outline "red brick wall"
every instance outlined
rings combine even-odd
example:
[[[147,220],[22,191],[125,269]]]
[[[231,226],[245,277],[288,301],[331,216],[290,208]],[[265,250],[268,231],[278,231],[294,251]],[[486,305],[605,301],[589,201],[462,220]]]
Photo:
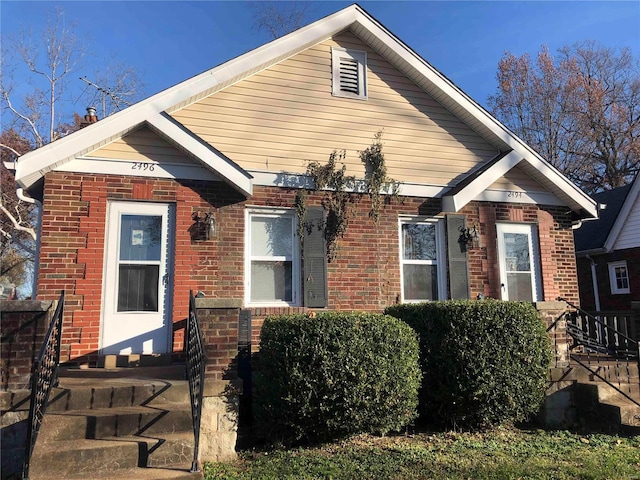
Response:
[[[0,390],[12,390],[29,388],[32,366],[41,348],[56,308],[57,302],[39,301],[0,301],[0,329],[2,333],[0,348]]]
[[[176,207],[173,320],[176,325],[188,316],[188,290],[203,291],[207,298],[244,299],[244,220],[246,205],[293,208],[296,189],[255,186],[253,195],[248,201],[224,184],[201,182],[52,172],[45,177],[43,228],[38,288],[38,299],[55,299],[63,287],[67,292],[64,340],[71,345],[71,358],[94,358],[98,348],[101,308],[106,214],[108,200],[141,200],[173,203]],[[434,216],[440,212],[439,200],[412,198],[401,198],[385,207],[376,226],[369,216],[370,202],[368,196],[355,196],[346,236],[338,241],[338,255],[328,266],[329,309],[378,311],[400,299],[398,214]],[[479,293],[489,297],[500,298],[495,223],[502,221],[518,221],[538,224],[542,257],[543,300],[554,300],[559,294],[577,302],[577,285],[572,233],[566,208],[525,205],[472,202],[463,209],[468,224],[476,223],[480,225],[482,247],[470,250],[470,284],[472,297]],[[218,231],[216,239],[203,242],[192,242],[189,230],[193,223],[192,214],[209,212],[209,205],[214,205]],[[254,317],[258,323],[267,313],[281,313],[283,309],[254,309]],[[175,328],[173,351],[182,351],[182,330]],[[321,194],[312,194],[307,202],[309,206],[321,206]],[[254,336],[260,331],[254,327]]]
[[[633,248],[600,255],[590,255],[596,263],[596,272],[600,301],[601,310],[630,310],[632,301],[640,301],[640,248]],[[583,256],[577,259],[578,266],[580,298],[582,308],[589,310],[595,310],[595,301],[591,270],[591,261]],[[630,289],[630,294],[612,294],[610,284],[608,268],[608,262],[626,260],[629,275]]]

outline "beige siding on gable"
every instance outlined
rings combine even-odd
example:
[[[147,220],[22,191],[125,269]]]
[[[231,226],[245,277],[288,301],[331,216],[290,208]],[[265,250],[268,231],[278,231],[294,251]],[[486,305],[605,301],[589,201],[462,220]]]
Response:
[[[94,157],[115,160],[158,163],[185,164],[192,164],[194,161],[147,128],[141,128],[113,142],[90,153],[84,156],[89,158]]]
[[[548,192],[548,190],[525,172],[518,166],[516,166],[509,171],[501,178],[492,184],[488,189],[495,190],[513,191],[534,192]]]
[[[365,172],[357,153],[370,145],[376,132],[383,129],[384,150],[389,175],[398,181],[442,185],[452,184],[471,169],[495,156],[496,150],[351,33],[345,32],[206,98],[172,113],[173,117],[242,167],[249,170],[302,173],[310,161],[325,163],[333,150],[346,150],[348,172],[361,178]],[[331,96],[331,46],[367,51],[368,100],[360,100]]]

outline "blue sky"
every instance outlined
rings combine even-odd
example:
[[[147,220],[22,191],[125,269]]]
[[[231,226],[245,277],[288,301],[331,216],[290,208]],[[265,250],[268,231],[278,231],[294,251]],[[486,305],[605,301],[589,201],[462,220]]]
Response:
[[[506,50],[518,55],[529,53],[534,56],[545,43],[553,54],[560,47],[591,39],[610,47],[631,47],[636,57],[640,59],[640,1],[543,2],[479,1],[404,2],[400,1],[364,2],[359,4],[402,40],[478,102],[486,107],[488,95],[495,93],[497,64]],[[37,2],[1,0],[0,4],[1,36],[14,33],[21,28],[30,28],[36,33],[42,30],[47,14],[58,5],[63,7],[68,21],[78,23],[77,32],[90,41],[92,49],[87,68],[73,77],[87,75],[90,79],[96,63],[105,58],[114,58],[136,68],[147,84],[146,97],[267,42],[270,37],[252,28],[252,9],[248,2],[189,1],[95,1]],[[312,2],[308,15],[310,22],[351,4],[344,1]],[[75,110],[83,114],[85,105],[74,105]]]

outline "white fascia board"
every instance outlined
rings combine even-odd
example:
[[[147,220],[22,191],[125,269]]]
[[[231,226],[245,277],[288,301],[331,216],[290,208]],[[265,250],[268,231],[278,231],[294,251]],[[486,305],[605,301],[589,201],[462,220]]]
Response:
[[[453,195],[444,195],[442,201],[443,212],[457,212],[480,194],[524,159],[519,153],[512,151],[483,172],[468,185]]]
[[[383,41],[389,49],[399,56],[405,63],[425,77],[428,81],[476,119],[499,139],[541,171],[546,176],[560,189],[566,193],[576,204],[593,216],[597,218],[597,209],[594,201],[541,157],[525,143],[439,72],[400,41],[381,25],[367,14],[359,10],[358,22],[366,29]],[[450,207],[455,208],[453,202]]]
[[[627,220],[637,199],[640,194],[640,174],[638,174],[635,179],[633,184],[626,197],[623,205],[619,212],[606,240],[603,246],[605,251],[610,252],[613,248],[623,227]]]
[[[176,121],[172,119],[166,114],[160,113],[147,120],[148,124],[162,133],[194,157],[200,159],[205,165],[246,196],[249,197],[252,195],[252,176],[247,172],[220,153],[216,151],[206,144],[190,133]]]

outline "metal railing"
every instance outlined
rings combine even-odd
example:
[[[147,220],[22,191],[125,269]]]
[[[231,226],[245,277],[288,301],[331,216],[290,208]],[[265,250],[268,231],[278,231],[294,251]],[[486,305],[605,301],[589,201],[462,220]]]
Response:
[[[31,459],[40,428],[45,414],[51,389],[58,385],[58,366],[60,355],[61,338],[64,307],[65,292],[62,291],[55,311],[39,354],[32,367],[30,404],[28,422],[26,451],[22,475],[22,479],[28,479]]]
[[[191,470],[191,472],[200,472],[198,461],[201,418],[204,384],[205,361],[204,344],[198,320],[193,291],[190,291],[189,308],[189,313],[187,321],[185,342],[186,348],[187,380],[188,378],[193,423],[194,439],[195,439],[194,454]]]
[[[601,317],[592,315],[569,302],[561,297],[557,300],[563,301],[573,309],[565,314],[567,335],[571,338],[573,343],[569,346],[570,358],[603,380],[633,402],[640,405],[637,399],[630,396],[631,391],[625,392],[622,386],[622,379],[626,385],[631,385],[632,372],[631,365],[636,364],[640,373],[640,347],[639,342],[617,329],[610,322],[604,321]]]

